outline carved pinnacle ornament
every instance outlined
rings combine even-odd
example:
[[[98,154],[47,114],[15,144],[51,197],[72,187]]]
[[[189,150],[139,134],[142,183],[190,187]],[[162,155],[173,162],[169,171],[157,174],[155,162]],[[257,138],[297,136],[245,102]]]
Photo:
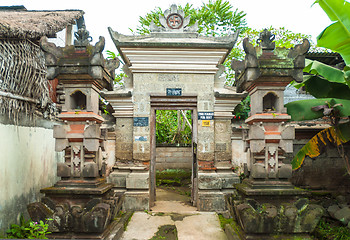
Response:
[[[271,50],[275,49],[275,43],[272,41],[275,39],[275,35],[271,33],[271,32],[266,29],[264,29],[263,32],[260,33],[259,38],[258,40],[257,38],[257,43],[261,46],[263,50]]]
[[[90,35],[89,37],[89,32],[86,28],[84,24],[82,27],[83,28],[78,29],[78,31],[74,33],[74,35],[76,38],[76,40],[74,40],[74,45],[78,47],[86,47],[92,41],[92,37]]]
[[[191,26],[188,26],[188,25],[190,21],[190,17],[189,16],[185,17],[184,12],[184,11],[178,8],[177,5],[173,4],[174,5],[171,5],[170,9],[165,10],[164,15],[165,16],[161,15],[159,17],[159,21],[161,25],[162,26],[157,26],[153,21],[151,22],[150,27],[151,32],[197,32],[198,28],[198,22]]]

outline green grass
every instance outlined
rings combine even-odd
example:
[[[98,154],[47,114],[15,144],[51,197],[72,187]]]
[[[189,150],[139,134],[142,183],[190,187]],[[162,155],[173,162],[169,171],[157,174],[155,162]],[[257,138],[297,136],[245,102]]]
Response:
[[[317,239],[322,240],[349,240],[350,238],[350,229],[344,226],[339,225],[337,222],[327,222],[323,219],[321,219],[313,234]]]
[[[124,231],[128,230],[127,229],[127,227],[133,215],[133,212],[127,220],[126,222],[125,220],[124,227]]]
[[[157,232],[155,234],[150,240],[163,240],[161,239],[170,240],[177,240],[177,230],[175,226],[176,225],[164,225],[159,227]]]
[[[227,224],[231,224],[233,222],[233,218],[230,218],[228,219],[222,216],[222,214],[219,214],[220,225],[223,230],[225,229],[225,225]]]
[[[169,186],[185,186],[185,185],[190,183],[191,181],[191,174],[192,174],[190,170],[176,169],[166,169],[168,170],[158,171],[156,173],[156,185],[158,186],[162,185]]]

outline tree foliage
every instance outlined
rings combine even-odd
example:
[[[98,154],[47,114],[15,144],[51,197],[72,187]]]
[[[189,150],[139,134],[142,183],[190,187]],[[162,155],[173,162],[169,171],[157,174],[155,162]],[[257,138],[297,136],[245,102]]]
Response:
[[[240,29],[244,29],[246,25],[245,17],[246,15],[243,11],[239,11],[238,9],[233,10],[232,5],[228,1],[218,0],[214,1],[210,0],[208,3],[203,3],[201,7],[197,8],[194,8],[193,5],[188,3],[184,6],[179,5],[178,8],[184,11],[185,17],[191,16],[191,19],[189,25],[193,25],[197,21],[199,28],[198,32],[203,35],[208,36],[220,36],[229,35]],[[144,16],[140,16],[139,20],[140,26],[137,27],[135,32],[142,35],[150,33],[149,27],[152,21],[157,25],[161,27],[159,20],[159,15],[163,15],[164,10],[159,7],[157,7],[149,13]]]
[[[188,145],[192,143],[192,131],[185,118],[180,112],[182,110],[157,110],[156,115],[156,142],[159,144],[186,144]],[[183,111],[188,119],[190,125],[192,125],[191,111]]]

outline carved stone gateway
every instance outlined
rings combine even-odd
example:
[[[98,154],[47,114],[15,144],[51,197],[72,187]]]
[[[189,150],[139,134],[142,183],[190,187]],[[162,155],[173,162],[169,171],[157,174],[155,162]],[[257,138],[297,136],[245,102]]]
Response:
[[[161,27],[151,23],[150,29],[152,34],[140,36],[126,36],[118,33],[109,28],[111,36],[119,52],[125,63],[124,68],[128,76],[125,80],[125,87],[105,92],[105,96],[115,110],[113,114],[116,118],[116,162],[114,169],[109,178],[114,185],[117,192],[125,192],[125,209],[142,210],[151,208],[155,200],[155,111],[159,109],[180,110],[191,110],[193,135],[192,202],[199,210],[212,211],[225,211],[224,194],[234,192],[233,184],[239,182],[239,178],[233,171],[233,166],[231,162],[231,121],[233,109],[246,94],[236,94],[234,89],[224,87],[225,78],[221,76],[224,69],[222,64],[236,42],[238,33],[224,37],[205,37],[198,34],[196,25],[188,26],[190,19],[179,9],[174,5],[160,17]]]
[[[99,114],[99,93],[103,88],[110,89],[112,79],[111,74],[106,68],[106,62],[102,55],[104,44],[104,38],[100,36],[100,40],[94,47],[89,44],[89,33],[83,28],[76,33],[75,45],[66,47],[62,49],[48,42],[45,38],[41,40],[41,45],[45,52],[47,58],[52,60],[47,62],[49,75],[48,79],[57,78],[63,84],[65,101],[62,112],[58,117],[63,120],[63,124],[54,127],[54,137],[56,141],[56,152],[64,151],[65,161],[57,164],[57,176],[62,178],[54,186],[40,190],[45,195],[41,201],[28,205],[28,211],[33,221],[44,220],[48,218],[54,219],[49,224],[49,231],[53,233],[55,238],[103,238],[108,232],[108,227],[121,207],[123,197],[116,195],[112,190],[112,185],[105,182],[105,164],[102,158],[106,133],[102,131],[100,125],[104,120]]]
[[[248,166],[250,173],[249,178],[244,180],[242,184],[235,185],[240,197],[234,200],[235,213],[245,233],[245,239],[272,239],[271,235],[306,234],[313,230],[322,215],[322,210],[319,206],[310,204],[306,198],[306,192],[300,189],[296,189],[289,181],[292,175],[291,161],[293,152],[294,128],[288,124],[290,117],[287,113],[283,103],[285,86],[293,80],[300,82],[303,76],[302,71],[304,64],[304,54],[309,50],[309,42],[305,39],[302,44],[298,45],[291,49],[275,48],[274,35],[266,30],[260,34],[259,46],[255,47],[245,38],[243,44],[246,55],[244,62],[232,61],[232,68],[236,71],[237,90],[242,91],[246,90],[251,97],[251,113],[246,122],[249,126],[249,130],[245,140],[249,154]]]

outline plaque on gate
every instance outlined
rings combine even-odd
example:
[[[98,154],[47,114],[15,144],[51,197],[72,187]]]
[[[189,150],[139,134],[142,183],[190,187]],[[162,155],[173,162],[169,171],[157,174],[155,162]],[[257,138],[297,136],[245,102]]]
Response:
[[[213,120],[214,118],[214,112],[198,112],[198,120]]]
[[[149,123],[148,118],[149,117],[134,117],[134,119],[133,126],[140,127],[147,127]]]
[[[166,95],[169,96],[182,96],[182,89],[180,88],[167,88],[166,91]]]

